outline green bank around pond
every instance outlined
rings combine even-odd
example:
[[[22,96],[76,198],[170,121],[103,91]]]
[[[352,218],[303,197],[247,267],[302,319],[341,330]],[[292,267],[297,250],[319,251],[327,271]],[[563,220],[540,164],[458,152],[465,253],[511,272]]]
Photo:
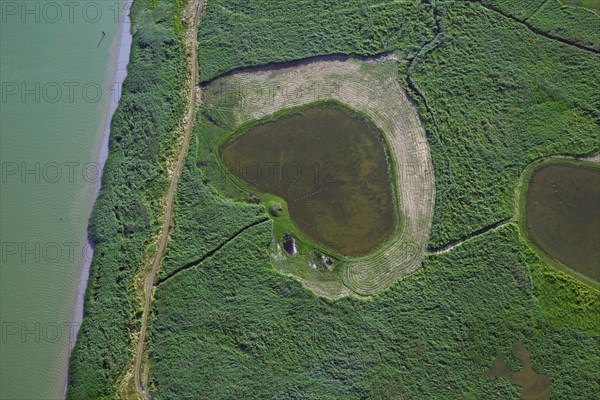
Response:
[[[520,203],[522,233],[527,237],[537,251],[550,263],[589,283],[596,285],[600,278],[600,166],[596,164],[564,159],[550,159],[530,166],[524,173]]]
[[[276,221],[281,220],[285,228],[295,231],[293,224],[298,228],[297,236],[304,236],[332,253],[350,256],[369,253],[389,238],[397,229],[398,219],[388,157],[383,137],[375,125],[349,109],[338,104],[328,103],[290,110],[272,118],[255,122],[242,128],[220,147],[219,151],[226,168],[236,177],[235,182],[256,191],[269,208]]]
[[[600,1],[598,0],[561,0],[562,5],[568,5],[578,7],[586,8],[595,12],[600,13]]]

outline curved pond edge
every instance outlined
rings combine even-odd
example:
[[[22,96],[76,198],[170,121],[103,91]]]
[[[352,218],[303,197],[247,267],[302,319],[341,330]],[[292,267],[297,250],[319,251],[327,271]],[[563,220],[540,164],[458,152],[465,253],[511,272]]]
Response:
[[[276,224],[284,224],[289,221],[292,233],[298,241],[322,253],[342,262],[365,257],[376,254],[390,245],[401,236],[404,228],[403,217],[400,208],[400,198],[399,191],[396,185],[397,179],[397,171],[390,144],[385,133],[368,115],[337,100],[319,100],[304,104],[298,106],[280,109],[274,113],[261,118],[248,121],[235,128],[233,132],[218,143],[213,150],[218,167],[231,183],[245,191],[254,193],[264,201],[267,208],[267,202],[275,198],[282,203],[286,203],[284,199],[270,193],[261,193],[236,177],[229,171],[221,154],[221,150],[240,136],[243,135],[256,126],[276,121],[287,116],[299,113],[308,108],[323,107],[333,107],[341,110],[370,124],[377,132],[381,138],[390,175],[390,182],[396,222],[394,231],[383,241],[366,253],[348,256],[324,246],[309,238],[299,229],[291,218],[286,215],[284,216],[285,222],[279,217],[275,218],[266,210],[267,215],[274,221],[273,233],[275,234]]]
[[[310,264],[302,265],[291,259],[282,263],[273,256],[274,269],[297,280],[318,296],[337,298],[348,296],[369,298],[422,268],[433,217],[435,198],[434,170],[426,134],[414,105],[397,75],[398,60],[390,56],[379,59],[360,60],[353,58],[346,60],[317,61],[296,67],[234,74],[216,81],[202,89],[206,99],[205,106],[223,117],[220,139],[249,121],[275,115],[282,110],[322,101],[337,101],[369,116],[368,120],[376,121],[375,126],[383,128],[383,137],[390,145],[392,155],[395,181],[402,218],[401,234],[391,235],[390,240],[366,256],[343,259],[341,267],[334,266],[327,275]],[[269,89],[267,93],[262,92],[256,97],[256,86]],[[215,158],[211,148],[210,158]]]
[[[585,275],[574,270],[560,261],[548,254],[530,238],[526,225],[526,203],[529,184],[535,172],[542,168],[550,166],[558,166],[567,165],[600,170],[600,163],[585,158],[566,156],[554,156],[535,160],[526,167],[521,174],[516,189],[516,210],[520,235],[524,242],[547,264],[566,274],[580,282],[585,284],[597,290],[600,290],[600,283],[592,278]]]

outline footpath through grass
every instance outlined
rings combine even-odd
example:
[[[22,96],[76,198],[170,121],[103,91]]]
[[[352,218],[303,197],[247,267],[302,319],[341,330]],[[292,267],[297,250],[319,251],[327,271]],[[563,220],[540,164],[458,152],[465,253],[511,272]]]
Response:
[[[192,398],[200,391],[212,399],[240,398],[373,399],[407,398],[494,399],[517,398],[521,389],[505,380],[483,377],[500,353],[506,357],[519,339],[531,351],[534,371],[550,376],[552,397],[585,399],[597,397],[600,322],[598,293],[543,262],[520,236],[516,224],[510,224],[473,238],[449,252],[425,257],[423,269],[366,300],[351,297],[335,300],[318,297],[295,280],[274,271],[267,249],[272,237],[272,226],[263,223],[247,230],[196,266],[176,274],[157,289],[151,343],[153,399]],[[436,213],[430,245],[440,246],[515,215],[515,189],[522,169],[534,159],[554,154],[590,154],[600,150],[598,122],[600,99],[598,55],[538,34],[517,21],[472,2],[422,3],[425,27],[438,17],[439,35],[415,61],[416,42],[399,50],[398,78],[404,85],[408,69],[414,86],[411,91],[426,127],[433,157],[437,187]],[[219,194],[237,198],[247,195],[223,181],[220,169],[210,166],[210,154],[225,130],[234,130],[236,118],[229,107],[204,112],[197,161],[205,190],[216,187]],[[264,60],[279,60],[269,48],[251,43],[232,49],[226,64],[213,67],[210,77],[233,66],[240,67]],[[204,34],[225,38],[225,32],[207,24]],[[290,52],[293,58],[300,49],[291,45]],[[274,22],[285,17],[273,11]],[[436,28],[424,37],[433,40]]]
[[[334,301],[315,296],[295,280],[281,275],[271,267],[266,248],[271,239],[271,224],[262,224],[248,230],[197,267],[181,272],[159,286],[156,293],[155,312],[157,317],[152,326],[153,399],[192,398],[201,391],[210,399],[245,398],[369,399],[414,398],[474,398],[501,399],[517,397],[520,389],[504,380],[489,380],[482,374],[492,366],[498,354],[508,354],[516,341],[524,338],[526,347],[532,350],[535,370],[550,375],[553,393],[581,399],[595,397],[596,364],[600,361],[597,339],[584,329],[599,329],[593,318],[599,303],[595,293],[572,292],[576,285],[563,276],[545,289],[563,294],[561,300],[573,305],[571,321],[559,321],[539,308],[535,295],[537,289],[529,274],[545,273],[535,255],[520,242],[516,226],[512,225],[474,239],[455,251],[427,258],[423,270],[367,301],[350,297]],[[553,297],[543,299],[546,310],[566,311]]]
[[[130,61],[122,95],[112,121],[110,141],[110,153],[103,172],[102,187],[90,221],[90,234],[96,246],[86,293],[84,318],[70,362],[68,399],[113,398],[117,393],[117,383],[130,356],[132,335],[139,331],[139,310],[135,309],[134,280],[144,258],[154,253],[153,239],[159,228],[159,201],[167,189],[167,162],[172,156],[177,134],[177,126],[185,107],[184,83],[186,72],[182,27],[178,17],[181,11],[175,1],[162,1],[156,4],[149,0],[135,0],[131,14],[134,34]]]
[[[150,334],[151,389],[154,399],[233,398],[379,399],[402,398],[515,398],[520,389],[504,380],[487,380],[483,375],[499,354],[507,355],[517,340],[524,339],[537,373],[550,375],[552,395],[558,398],[597,398],[600,326],[598,293],[542,262],[521,239],[513,223],[473,239],[447,253],[427,256],[422,270],[366,300],[351,297],[333,301],[315,295],[296,280],[274,271],[267,250],[273,227],[264,222],[242,232],[199,265],[172,276],[157,288]],[[373,54],[396,49],[398,81],[409,89],[426,129],[435,169],[436,207],[430,246],[440,246],[514,215],[518,174],[534,159],[557,154],[590,154],[600,152],[600,55],[537,33],[507,13],[487,9],[477,2],[399,1],[294,1],[290,2],[210,0],[199,34],[201,79],[205,81],[235,68],[333,53]],[[114,398],[116,382],[129,357],[131,335],[138,331],[139,310],[133,309],[134,276],[144,257],[153,254],[152,238],[157,234],[158,199],[166,191],[165,171],[184,104],[185,55],[175,1],[135,0],[133,18],[135,33],[129,73],[111,134],[111,151],[90,228],[96,247],[85,304],[86,314],[71,361],[69,399]],[[232,233],[260,219],[261,207],[227,200],[245,195],[230,185],[220,185],[220,170],[205,164],[223,129],[235,128],[235,115],[223,108],[217,125],[201,110],[201,134],[187,162],[178,193],[175,226],[163,273],[215,250]],[[532,9],[536,16],[527,21],[546,33],[595,46],[598,31],[572,21],[574,14]]]

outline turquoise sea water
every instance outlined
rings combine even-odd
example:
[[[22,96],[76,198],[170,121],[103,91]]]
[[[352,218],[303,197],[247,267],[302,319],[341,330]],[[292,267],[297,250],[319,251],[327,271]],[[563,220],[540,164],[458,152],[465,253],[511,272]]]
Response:
[[[122,1],[2,1],[0,21],[1,76],[0,131],[0,161],[2,172],[0,191],[0,299],[2,334],[1,342],[0,399],[50,399],[63,397],[73,325],[72,320],[79,276],[86,247],[86,229],[98,180],[98,157],[109,101],[120,89],[112,84],[124,6]]]

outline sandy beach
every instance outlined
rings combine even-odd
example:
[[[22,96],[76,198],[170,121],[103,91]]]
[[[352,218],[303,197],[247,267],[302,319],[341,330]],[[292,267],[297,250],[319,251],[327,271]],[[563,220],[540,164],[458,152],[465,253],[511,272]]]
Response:
[[[108,157],[110,131],[112,118],[117,107],[121,94],[122,84],[126,77],[132,41],[131,24],[129,13],[133,0],[124,0],[122,4],[123,19],[120,23],[117,34],[111,46],[113,62],[110,66],[109,76],[113,77],[108,80],[111,89],[108,103],[102,122],[98,131],[101,138],[96,160],[100,174]],[[94,249],[94,244],[89,235],[85,240],[86,245],[82,251],[81,263],[76,295],[71,324],[72,330],[70,336],[68,353],[69,359],[76,342],[78,332],[84,316],[84,306],[85,296]],[[94,202],[98,195],[101,187],[101,179],[99,179],[94,189],[93,198]],[[65,375],[65,398],[67,392],[68,384],[68,363]],[[93,208],[92,202],[88,219]]]

